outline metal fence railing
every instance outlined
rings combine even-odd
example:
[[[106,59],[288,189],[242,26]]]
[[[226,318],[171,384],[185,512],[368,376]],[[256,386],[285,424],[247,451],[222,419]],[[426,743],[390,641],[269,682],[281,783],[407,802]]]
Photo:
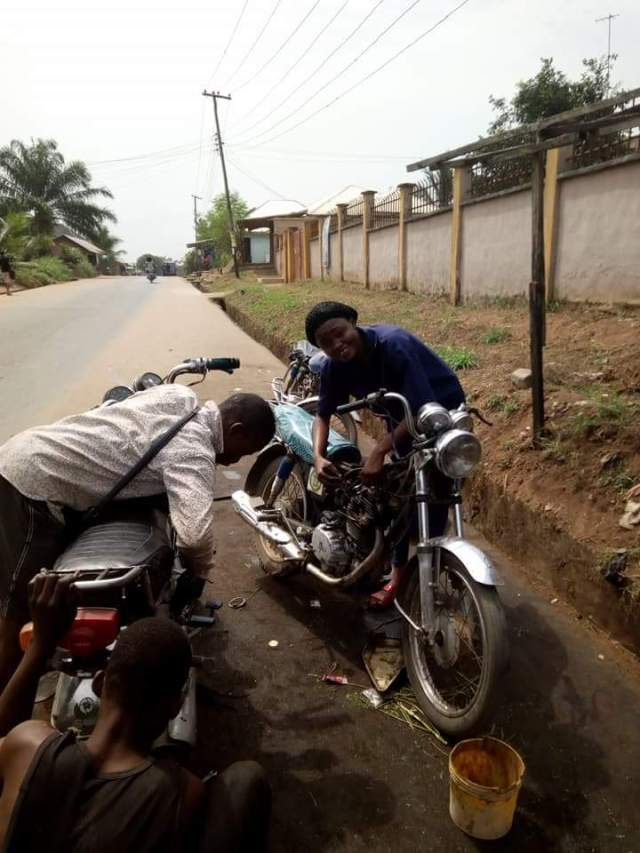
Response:
[[[344,226],[347,226],[362,223],[364,215],[364,202],[361,197],[348,204],[345,211],[344,220]]]
[[[371,229],[386,225],[397,224],[400,218],[400,190],[396,189],[380,199],[375,201],[372,213],[372,220],[370,224]]]
[[[450,207],[452,203],[452,179],[450,170],[442,170],[435,172],[427,172],[423,178],[415,184],[412,194],[411,212],[412,216],[419,216],[433,213],[441,209]]]
[[[528,155],[524,155],[494,162],[478,162],[471,167],[470,196],[475,198],[527,185],[531,181],[532,169],[532,160]]]
[[[587,131],[582,140],[574,145],[572,153],[566,164],[565,171],[602,163],[632,154],[640,153],[640,119],[636,116],[624,129],[614,129],[605,127],[591,132]],[[637,96],[608,109],[603,115],[612,115],[640,105],[640,97]]]

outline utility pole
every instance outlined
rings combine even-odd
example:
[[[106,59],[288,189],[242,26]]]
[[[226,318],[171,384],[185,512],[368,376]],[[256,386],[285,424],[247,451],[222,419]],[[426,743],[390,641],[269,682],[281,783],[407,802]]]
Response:
[[[236,278],[240,278],[239,273],[237,256],[235,228],[233,218],[224,153],[223,141],[221,136],[219,122],[217,106],[217,99],[232,100],[230,95],[224,96],[217,92],[207,92],[205,89],[202,94],[207,97],[211,97],[213,102],[214,115],[216,127],[216,133],[222,168],[226,200],[228,216],[228,225],[230,233],[234,270]]]
[[[196,244],[198,239],[197,234],[197,200],[202,200],[202,197],[192,194],[194,205],[194,209],[193,213],[194,219],[194,241]],[[196,270],[198,267],[199,263],[198,247],[195,245],[194,249],[196,257]]]
[[[619,17],[619,14],[615,14],[609,13],[608,15],[595,20],[595,23],[607,21],[608,23],[608,37],[607,60],[607,89],[606,94],[609,95],[610,89],[610,75],[611,51],[611,28],[613,19]]]

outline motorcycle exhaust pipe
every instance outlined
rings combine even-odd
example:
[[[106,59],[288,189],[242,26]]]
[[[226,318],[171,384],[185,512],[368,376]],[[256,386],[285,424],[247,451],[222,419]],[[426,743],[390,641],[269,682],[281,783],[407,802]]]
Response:
[[[250,497],[245,491],[235,491],[231,497],[232,503],[242,520],[255,530],[259,534],[275,544],[284,558],[289,560],[301,562],[306,559],[306,552],[298,546],[291,534],[274,523],[260,517],[260,512],[252,506]]]
[[[376,529],[376,538],[372,549],[368,555],[359,563],[355,567],[348,575],[337,577],[328,574],[308,561],[305,566],[305,571],[329,585],[339,587],[351,586],[357,582],[379,564],[384,555],[385,546],[383,534],[379,529]]]

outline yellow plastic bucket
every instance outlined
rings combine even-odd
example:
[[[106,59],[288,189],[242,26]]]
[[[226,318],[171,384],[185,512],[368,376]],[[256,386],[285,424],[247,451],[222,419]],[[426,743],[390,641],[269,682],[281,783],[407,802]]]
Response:
[[[449,755],[450,791],[450,815],[455,824],[466,833],[475,838],[489,840],[500,838],[508,833],[511,827],[525,768],[522,758],[512,747],[500,740],[489,737],[463,740],[455,746]]]

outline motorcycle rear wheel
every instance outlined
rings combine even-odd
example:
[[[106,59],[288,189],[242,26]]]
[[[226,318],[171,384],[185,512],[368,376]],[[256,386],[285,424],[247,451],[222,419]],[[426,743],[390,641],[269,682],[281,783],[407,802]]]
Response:
[[[419,704],[425,714],[443,734],[457,739],[476,731],[497,698],[499,680],[506,666],[508,651],[504,610],[495,589],[475,582],[462,564],[453,555],[441,552],[440,580],[435,595],[440,603],[436,610],[439,631],[436,643],[431,647],[424,636],[403,619],[402,645],[408,676]],[[416,561],[402,597],[409,615],[415,623],[420,624],[421,612],[418,565]]]
[[[300,466],[296,464],[288,478],[282,492],[275,503],[275,508],[281,509],[287,517],[294,522],[306,521],[308,516],[308,502],[303,471]],[[288,560],[280,554],[273,542],[262,536],[256,534],[256,546],[261,567],[266,574],[275,577],[284,577],[293,573],[300,568],[300,564],[294,561]],[[282,461],[282,457],[273,460],[265,468],[259,480],[256,493],[265,501],[270,493],[272,484]]]

